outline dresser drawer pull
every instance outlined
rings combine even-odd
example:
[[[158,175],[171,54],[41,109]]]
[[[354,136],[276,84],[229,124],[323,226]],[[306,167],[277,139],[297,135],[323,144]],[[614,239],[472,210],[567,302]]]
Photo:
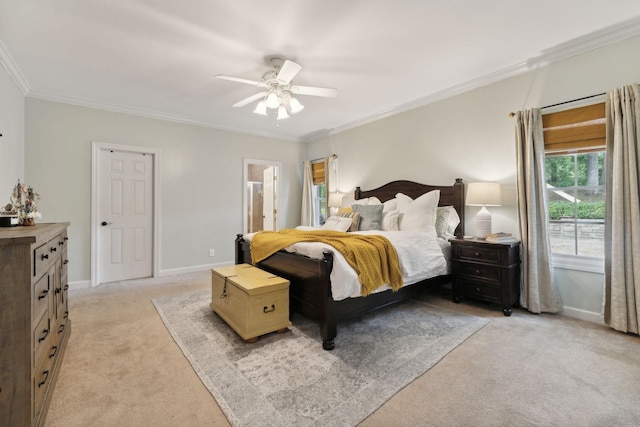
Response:
[[[44,260],[49,258],[49,255],[47,254],[42,254],[41,256],[41,260]]]
[[[46,289],[41,292],[41,293],[38,297],[39,300],[41,300],[45,298],[48,294],[49,290],[47,289]]]
[[[476,291],[479,293],[481,293],[481,288],[477,287],[479,288],[476,288]]]
[[[64,287],[64,289],[66,292],[69,288],[69,286],[67,283]]]
[[[275,305],[273,304],[272,303],[271,308],[265,307],[267,306],[263,307],[263,312],[266,313],[275,311]]]
[[[50,250],[50,252],[56,252],[57,250],[57,248],[55,247],[51,247]]]
[[[62,246],[63,245],[65,244],[65,241],[63,240],[62,240],[57,243]]]
[[[54,294],[56,294],[56,295],[60,293],[61,289],[62,288],[55,288]]]
[[[48,357],[51,358],[55,357],[56,353],[57,355],[57,351],[58,347],[56,346],[54,346],[50,349],[52,350],[49,355]]]
[[[67,259],[65,259],[63,263],[65,265],[69,263],[69,260]]]
[[[45,340],[48,335],[50,331],[49,328],[42,330],[43,335],[38,339],[38,342],[41,342]]]
[[[63,316],[64,319],[67,319],[68,317],[68,313],[69,315],[68,311],[65,311],[65,312]]]
[[[475,274],[478,275],[480,275],[480,270],[475,270]]]
[[[63,333],[63,332],[65,328],[65,324],[61,324],[58,330],[59,335],[60,334]]]
[[[481,253],[477,252],[475,252],[475,256],[477,257],[481,257]]]
[[[44,385],[47,381],[49,373],[49,370],[45,370],[44,372],[43,370],[43,378],[38,384],[38,386],[39,388]]]

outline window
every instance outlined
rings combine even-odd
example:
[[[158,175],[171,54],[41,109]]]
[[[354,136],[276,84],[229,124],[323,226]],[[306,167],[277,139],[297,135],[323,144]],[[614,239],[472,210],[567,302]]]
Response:
[[[600,258],[604,257],[605,175],[605,118],[604,103],[568,110],[543,116],[545,147],[545,168],[549,217],[549,227],[551,251],[554,255],[567,255]]]
[[[314,226],[320,226],[324,224],[327,218],[327,191],[326,186],[325,163],[327,163],[323,160],[312,163],[313,185],[314,220]]]

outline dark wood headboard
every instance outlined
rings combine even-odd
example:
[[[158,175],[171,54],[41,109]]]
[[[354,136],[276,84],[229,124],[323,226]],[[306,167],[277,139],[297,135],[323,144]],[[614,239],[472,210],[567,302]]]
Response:
[[[401,180],[393,181],[375,189],[364,191],[359,187],[356,187],[354,197],[356,200],[370,197],[377,197],[382,203],[394,198],[397,193],[402,193],[414,199],[432,190],[440,190],[439,206],[453,206],[456,210],[460,218],[460,223],[456,229],[455,235],[460,236],[464,235],[464,201],[465,195],[464,184],[462,178],[456,178],[455,183],[451,186],[441,186],[422,184],[406,180]]]

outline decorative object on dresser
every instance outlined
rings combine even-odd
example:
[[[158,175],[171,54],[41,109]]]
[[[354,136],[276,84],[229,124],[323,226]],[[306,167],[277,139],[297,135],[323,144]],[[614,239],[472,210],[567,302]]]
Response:
[[[24,227],[0,229],[0,320],[0,401],[0,426],[43,426],[55,382],[70,333],[71,322],[68,316],[67,243],[67,223],[53,223]]]
[[[290,324],[289,317],[289,281],[248,264],[240,264],[212,269],[212,293],[211,308],[247,342],[256,342],[260,336],[275,331],[283,333]]]
[[[18,179],[18,183],[14,186],[10,200],[10,203],[0,208],[0,215],[4,218],[9,217],[9,220],[0,221],[0,226],[11,226],[16,225],[13,219],[17,217],[18,223],[22,225],[29,226],[35,225],[36,218],[40,218],[41,214],[37,210],[37,206],[41,196],[33,190],[33,188],[22,183]]]
[[[482,206],[476,217],[476,224],[475,237],[480,238],[485,238],[487,234],[491,233],[492,223],[491,215],[485,206],[501,206],[501,191],[500,184],[496,182],[477,182],[468,184],[466,199],[466,205],[471,206]]]
[[[462,296],[501,304],[505,316],[511,316],[512,308],[518,306],[520,287],[520,242],[516,241],[497,243],[492,243],[485,240],[458,238],[450,239],[451,245],[451,252],[453,301],[459,303]]]

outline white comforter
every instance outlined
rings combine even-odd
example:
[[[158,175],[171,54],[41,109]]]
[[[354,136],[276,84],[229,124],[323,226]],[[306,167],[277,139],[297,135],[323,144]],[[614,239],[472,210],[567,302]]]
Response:
[[[448,273],[448,263],[445,255],[448,251],[448,242],[443,239],[439,239],[434,232],[382,231],[360,231],[356,234],[378,234],[387,238],[396,249],[405,286],[415,283],[422,280]],[[333,269],[331,273],[332,294],[335,301],[351,297],[361,297],[361,288],[356,272],[352,269],[343,256],[330,245],[316,242],[300,242],[284,248],[289,252],[298,253],[312,258],[323,259],[323,251],[331,251],[334,256]],[[389,289],[389,285],[383,285],[376,292]],[[244,238],[249,242],[254,234],[246,234]]]

